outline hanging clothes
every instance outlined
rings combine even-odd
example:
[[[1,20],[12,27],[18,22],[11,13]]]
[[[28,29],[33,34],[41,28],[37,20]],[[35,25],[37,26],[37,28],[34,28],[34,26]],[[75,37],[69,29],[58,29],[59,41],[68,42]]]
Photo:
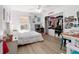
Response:
[[[51,17],[51,27],[52,25],[55,29],[55,27],[56,18],[55,17]]]

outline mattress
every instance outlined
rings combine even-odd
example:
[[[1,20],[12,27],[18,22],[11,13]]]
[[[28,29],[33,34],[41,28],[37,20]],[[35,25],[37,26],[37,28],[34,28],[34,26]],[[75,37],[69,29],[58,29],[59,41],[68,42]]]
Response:
[[[18,36],[18,45],[21,45],[31,43],[41,41],[45,39],[43,39],[41,34],[34,31],[28,31],[30,32],[19,33]]]
[[[18,36],[19,39],[23,38],[21,39],[26,38],[31,38],[39,36],[41,36],[41,34],[33,31],[31,31],[29,32],[19,33]]]

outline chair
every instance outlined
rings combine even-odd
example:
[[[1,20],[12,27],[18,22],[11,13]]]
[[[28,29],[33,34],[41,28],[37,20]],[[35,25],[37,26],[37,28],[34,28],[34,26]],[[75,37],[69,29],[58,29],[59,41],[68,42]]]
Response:
[[[61,36],[61,45],[60,49],[62,49],[63,46],[66,47],[66,43],[67,41],[71,42],[71,40],[64,38],[63,37],[61,34],[62,38]]]

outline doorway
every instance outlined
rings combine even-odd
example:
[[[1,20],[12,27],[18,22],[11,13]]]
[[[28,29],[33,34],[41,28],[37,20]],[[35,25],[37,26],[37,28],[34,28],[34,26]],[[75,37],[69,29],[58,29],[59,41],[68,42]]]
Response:
[[[55,17],[51,16],[46,16],[45,19],[45,33],[48,34],[50,29],[54,31],[55,32],[51,34],[53,35],[54,33],[56,35],[57,33],[58,37],[63,31],[63,17],[64,16],[60,15]]]

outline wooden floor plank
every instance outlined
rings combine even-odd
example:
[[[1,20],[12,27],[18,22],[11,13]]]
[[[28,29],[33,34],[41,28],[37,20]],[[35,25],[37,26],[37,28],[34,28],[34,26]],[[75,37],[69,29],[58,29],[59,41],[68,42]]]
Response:
[[[21,54],[56,54],[65,53],[65,51],[60,49],[60,40],[58,38],[52,37],[48,35],[44,35],[46,36],[43,36],[44,40],[43,42],[39,42],[31,44],[20,46],[18,48],[18,53]]]

